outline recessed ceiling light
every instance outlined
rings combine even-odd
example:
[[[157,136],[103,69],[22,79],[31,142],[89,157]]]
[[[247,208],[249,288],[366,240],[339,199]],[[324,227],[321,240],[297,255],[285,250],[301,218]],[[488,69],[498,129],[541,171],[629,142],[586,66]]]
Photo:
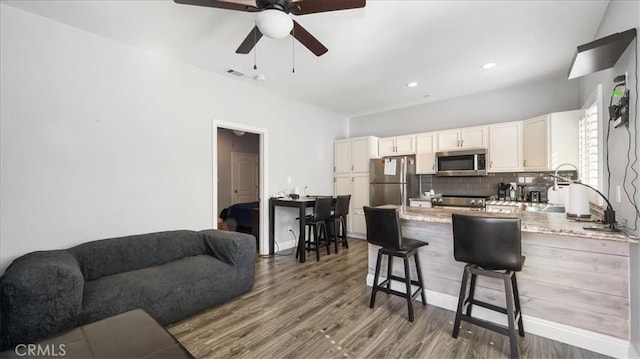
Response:
[[[490,62],[485,64],[482,67],[485,69],[490,69],[495,67],[496,65],[496,63]]]
[[[419,84],[417,82],[413,81],[411,82],[410,82],[406,85],[409,87],[415,87]]]

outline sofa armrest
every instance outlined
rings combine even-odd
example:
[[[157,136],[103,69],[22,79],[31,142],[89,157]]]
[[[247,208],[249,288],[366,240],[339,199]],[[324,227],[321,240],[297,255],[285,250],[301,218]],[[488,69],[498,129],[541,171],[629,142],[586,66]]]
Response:
[[[255,238],[251,235],[235,232],[224,231],[212,229],[200,231],[204,237],[205,242],[211,255],[224,262],[232,266],[245,267],[249,266],[253,268],[255,264],[256,249]]]
[[[43,251],[30,253],[15,260],[6,271],[0,281],[0,300],[2,343],[2,348],[7,348],[20,344],[32,343],[59,332],[76,326],[77,317],[81,311],[84,286],[84,278],[77,261],[71,254],[63,250]]]

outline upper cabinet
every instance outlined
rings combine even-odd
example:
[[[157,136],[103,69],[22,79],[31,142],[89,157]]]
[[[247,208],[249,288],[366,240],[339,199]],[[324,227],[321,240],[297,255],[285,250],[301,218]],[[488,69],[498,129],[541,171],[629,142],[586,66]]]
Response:
[[[416,154],[416,135],[406,135],[404,136],[398,136],[392,137],[380,138],[378,142],[379,144],[379,156],[384,157],[384,156],[407,155]]]
[[[578,124],[582,114],[582,110],[577,110],[548,114],[523,121],[524,145],[524,152],[523,169],[526,171],[549,171],[553,170],[561,164],[566,163],[572,164],[578,167]]]
[[[435,174],[435,157],[437,138],[437,132],[430,132],[428,133],[416,134],[416,174]]]
[[[476,126],[478,127],[473,127],[451,130],[437,132],[437,151],[443,151],[456,150],[474,148],[486,148],[488,145],[488,126]]]
[[[488,172],[515,172],[523,170],[523,121],[517,121],[513,122],[503,123],[489,126],[489,155]]]
[[[369,171],[369,159],[378,157],[378,138],[371,136],[360,137],[338,140],[335,141],[334,148],[334,171],[336,174],[343,173],[356,173]]]

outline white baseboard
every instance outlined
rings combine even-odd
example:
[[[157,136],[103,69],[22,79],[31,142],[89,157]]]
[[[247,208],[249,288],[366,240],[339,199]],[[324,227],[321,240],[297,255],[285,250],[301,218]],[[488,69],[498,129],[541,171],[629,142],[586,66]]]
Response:
[[[279,242],[275,242],[274,245],[274,250],[276,253],[280,251],[290,249],[296,246],[296,241],[294,240],[289,240],[287,241]]]
[[[632,345],[629,345],[629,349],[628,358],[631,359],[640,359],[640,353],[637,352]]]
[[[348,231],[347,236],[350,238],[366,239],[366,235],[365,234],[349,232]]]
[[[618,358],[632,358],[632,354],[633,348],[630,346],[629,341],[614,337],[542,319],[530,316],[523,315],[523,324],[526,333],[529,333],[561,342],[602,354]],[[457,308],[458,298],[447,294],[426,290],[427,304],[435,306],[455,312]],[[506,317],[501,314],[478,306],[474,306],[474,317],[506,325]],[[401,292],[405,291],[404,284],[393,281],[392,288]],[[367,274],[366,279],[366,285],[372,287],[374,278],[373,274]],[[380,277],[380,282],[387,278]]]

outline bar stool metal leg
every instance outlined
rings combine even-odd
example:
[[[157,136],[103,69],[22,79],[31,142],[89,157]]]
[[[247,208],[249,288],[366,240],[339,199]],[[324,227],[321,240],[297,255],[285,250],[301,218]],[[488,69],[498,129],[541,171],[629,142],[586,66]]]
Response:
[[[510,343],[511,358],[518,358],[518,354],[517,339],[515,325],[514,291],[513,290],[511,278],[512,272],[508,271],[504,274],[504,280],[506,300],[506,304],[508,324],[508,331]]]
[[[522,314],[520,306],[519,294],[517,284],[516,274],[517,273],[513,272],[511,278],[513,288],[514,300],[515,304],[516,314],[518,317],[518,331],[520,336],[524,338],[525,334],[523,324]]]
[[[474,298],[476,285],[477,275],[473,273],[471,273],[471,277],[470,284],[468,300],[467,299],[468,304],[466,310],[466,314],[467,316],[471,316]]]
[[[426,297],[424,283],[421,271],[421,267],[417,251],[414,257],[416,270],[419,283],[420,287],[422,288],[421,291],[421,296],[422,304],[426,306]]]
[[[469,277],[469,265],[466,265],[464,268],[459,297],[457,309],[455,318],[453,331],[452,336],[453,338],[457,338],[459,334],[460,327],[463,307],[466,297],[466,290]]]
[[[330,253],[330,240],[329,238],[327,229],[325,221],[320,223],[321,227],[321,233],[324,233],[324,238],[326,245],[327,254],[329,255]]]
[[[376,265],[372,290],[370,302],[370,308],[374,308],[377,289],[378,287],[379,276],[382,259],[382,252],[381,254],[378,250]]]
[[[410,322],[414,322],[414,314],[412,302],[412,293],[411,282],[409,262],[407,256],[403,257],[404,267],[405,280],[407,300],[409,320]]]
[[[393,262],[393,258],[391,255],[387,255],[387,264],[388,262],[387,269],[387,278],[388,280],[386,284],[387,289],[390,289],[391,281],[390,279],[392,275]]]
[[[342,235],[341,233],[342,239],[342,246],[345,248],[349,248],[348,244],[347,227],[346,220],[346,216],[344,216],[340,218],[340,225],[342,228]]]

